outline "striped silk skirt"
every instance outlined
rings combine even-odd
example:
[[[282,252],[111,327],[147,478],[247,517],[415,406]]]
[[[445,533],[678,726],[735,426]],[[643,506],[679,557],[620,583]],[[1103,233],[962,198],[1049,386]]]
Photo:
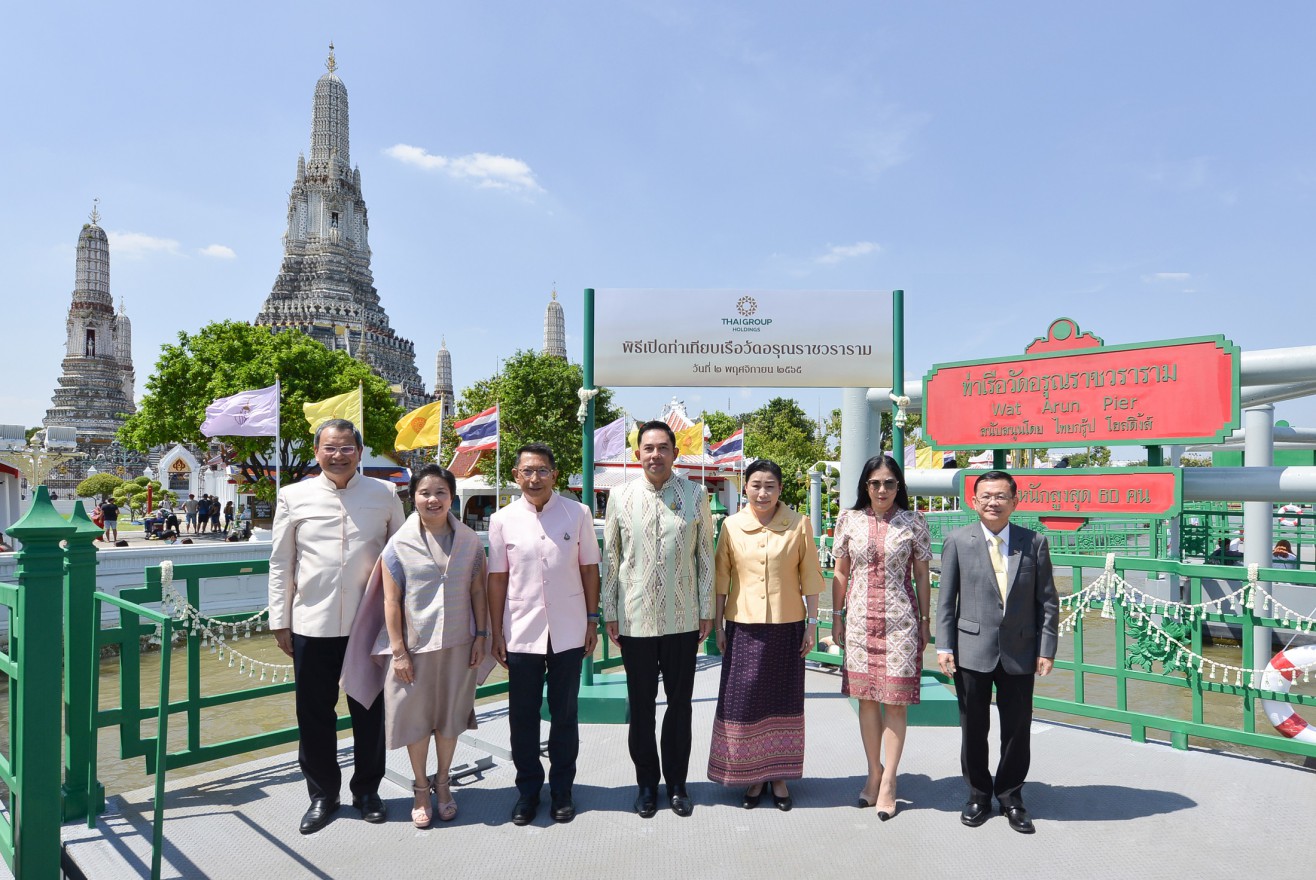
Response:
[[[741,624],[725,622],[726,645],[709,758],[708,779],[724,785],[752,785],[759,782],[802,778],[805,740],[804,707],[804,662],[799,652],[805,629],[804,621],[780,624]]]

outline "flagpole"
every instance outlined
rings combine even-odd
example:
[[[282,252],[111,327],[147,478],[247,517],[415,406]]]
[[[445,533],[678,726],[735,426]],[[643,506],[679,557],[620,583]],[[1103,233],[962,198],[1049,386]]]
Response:
[[[436,464],[442,466],[441,457],[442,459],[442,441],[443,419],[443,403],[444,399],[441,394],[440,400],[439,419],[439,424],[436,448]]]
[[[358,387],[358,416],[361,423],[356,426],[360,432],[362,439],[361,459],[359,459],[358,472],[363,475],[364,471],[364,455],[365,451],[364,432],[364,409],[363,382],[359,380]]]
[[[281,479],[281,377],[276,373],[276,428],[274,454],[276,467],[275,490],[275,503],[276,509]]]

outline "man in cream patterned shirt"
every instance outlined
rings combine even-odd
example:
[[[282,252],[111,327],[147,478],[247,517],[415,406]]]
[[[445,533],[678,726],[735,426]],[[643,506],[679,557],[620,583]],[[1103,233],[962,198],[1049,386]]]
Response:
[[[638,453],[644,475],[612,491],[607,507],[604,542],[608,563],[602,594],[602,610],[609,636],[622,650],[631,715],[628,742],[639,789],[634,808],[641,817],[651,818],[657,811],[657,789],[660,775],[666,780],[669,805],[678,816],[690,816],[693,807],[686,788],[691,742],[691,702],[699,642],[708,636],[713,619],[713,525],[704,488],[672,473],[678,449],[673,430],[663,421],[643,423],[638,432]],[[661,674],[667,704],[661,736],[661,761],[654,730],[658,681]]]

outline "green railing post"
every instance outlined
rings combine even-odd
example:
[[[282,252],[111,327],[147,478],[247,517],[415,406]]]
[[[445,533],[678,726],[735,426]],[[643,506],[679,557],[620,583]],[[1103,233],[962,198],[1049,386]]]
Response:
[[[76,534],[77,528],[69,523],[53,508],[46,485],[35,488],[31,509],[8,530],[24,544],[17,556],[16,578],[20,589],[18,613],[11,622],[10,656],[18,662],[17,695],[11,699],[12,715],[11,759],[15,780],[13,789],[14,875],[29,880],[57,880],[61,875],[60,802],[54,794],[60,787],[61,674],[62,670],[61,644],[63,557],[60,542]]]
[[[89,749],[86,735],[95,709],[90,704],[89,671],[94,665],[89,655],[98,653],[92,596],[96,588],[97,549],[94,540],[103,533],[86,515],[82,500],[77,500],[70,521],[77,531],[67,539],[64,567],[64,684],[63,693],[65,724],[63,757],[62,815],[65,822],[84,817],[89,810],[96,815],[104,811],[104,789],[98,782],[88,792],[86,771]]]

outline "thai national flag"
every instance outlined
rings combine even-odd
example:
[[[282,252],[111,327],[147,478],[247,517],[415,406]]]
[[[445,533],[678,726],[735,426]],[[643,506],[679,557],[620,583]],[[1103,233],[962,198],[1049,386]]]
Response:
[[[709,450],[717,465],[743,458],[743,446],[744,434],[743,429],[739,429]]]
[[[497,447],[499,426],[498,415],[498,405],[474,416],[455,422],[453,427],[461,440],[457,452],[466,451],[491,450]]]

